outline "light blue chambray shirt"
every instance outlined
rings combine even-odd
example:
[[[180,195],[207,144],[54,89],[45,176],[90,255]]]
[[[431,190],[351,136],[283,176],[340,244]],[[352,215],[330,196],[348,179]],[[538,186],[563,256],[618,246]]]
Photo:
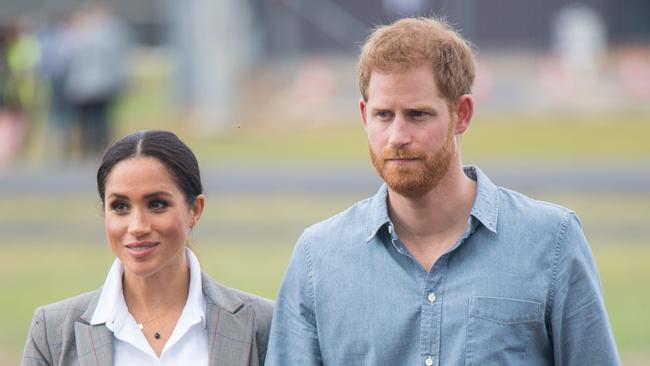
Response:
[[[477,194],[465,232],[454,246],[437,260],[430,272],[425,271],[403,245],[393,230],[386,203],[387,190],[384,185],[375,196],[360,202],[336,216],[307,228],[296,245],[276,302],[266,361],[269,366],[350,365],[616,365],[620,363],[605,309],[599,279],[590,250],[576,215],[565,208],[531,199],[515,192],[496,186],[476,166],[465,167],[465,173],[477,182]]]

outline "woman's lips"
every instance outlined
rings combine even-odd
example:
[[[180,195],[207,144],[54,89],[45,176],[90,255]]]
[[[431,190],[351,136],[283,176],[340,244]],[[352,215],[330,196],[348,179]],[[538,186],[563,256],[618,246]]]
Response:
[[[142,258],[147,256],[155,250],[159,244],[158,242],[137,242],[135,243],[131,243],[126,245],[127,250],[129,254],[136,258]]]

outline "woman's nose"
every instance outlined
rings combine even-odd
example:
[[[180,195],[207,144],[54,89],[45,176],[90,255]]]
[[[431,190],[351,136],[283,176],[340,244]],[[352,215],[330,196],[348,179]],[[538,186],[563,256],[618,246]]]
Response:
[[[140,210],[134,210],[130,218],[128,232],[132,235],[136,237],[141,236],[150,232],[151,231],[150,224],[147,217],[146,213],[145,213]]]

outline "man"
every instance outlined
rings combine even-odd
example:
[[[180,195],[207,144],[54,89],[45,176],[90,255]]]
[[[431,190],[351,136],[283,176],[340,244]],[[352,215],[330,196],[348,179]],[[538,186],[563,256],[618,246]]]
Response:
[[[475,73],[474,57],[466,42],[444,22],[433,18],[404,19],[375,30],[364,46],[359,61],[360,109],[374,167],[386,183],[374,197],[360,202],[340,214],[306,229],[296,246],[277,299],[267,356],[267,365],[601,365],[617,365],[619,359],[608,322],[597,272],[587,243],[575,214],[564,208],[535,200],[494,185],[477,166],[462,167],[460,155],[460,139],[471,123],[474,102],[469,94]]]

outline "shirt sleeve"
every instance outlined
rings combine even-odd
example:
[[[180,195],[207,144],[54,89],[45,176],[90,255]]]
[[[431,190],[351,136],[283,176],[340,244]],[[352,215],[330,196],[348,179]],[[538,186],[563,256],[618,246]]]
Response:
[[[311,366],[322,365],[315,314],[314,292],[312,266],[308,243],[303,234],[296,245],[278,295],[273,316],[265,365],[270,366],[283,366],[292,365]]]
[[[604,303],[602,290],[596,267],[588,244],[576,215],[571,213],[564,218],[555,244],[555,258],[551,291],[551,334],[556,365],[620,365],[619,357],[609,323]]]

